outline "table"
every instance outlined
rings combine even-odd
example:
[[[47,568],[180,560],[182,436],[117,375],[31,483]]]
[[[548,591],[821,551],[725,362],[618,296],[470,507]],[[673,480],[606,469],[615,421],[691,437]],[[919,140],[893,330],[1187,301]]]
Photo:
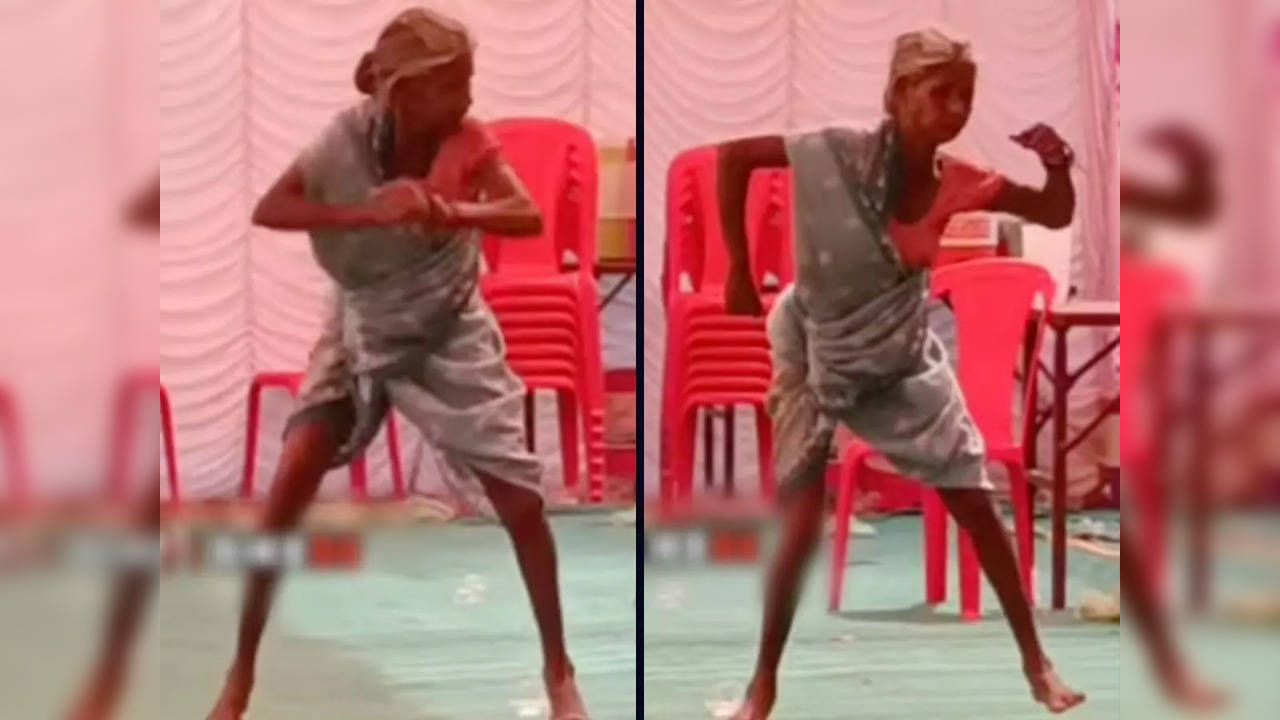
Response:
[[[1110,400],[1074,437],[1067,438],[1067,401],[1070,391],[1083,376],[1119,347],[1119,335],[1111,339],[1074,370],[1068,364],[1067,340],[1070,331],[1077,328],[1118,328],[1120,323],[1120,303],[1116,301],[1091,301],[1069,300],[1052,306],[1044,316],[1045,327],[1054,336],[1054,356],[1051,369],[1047,371],[1033,354],[1034,345],[1026,342],[1024,352],[1025,377],[1030,378],[1033,372],[1045,372],[1054,391],[1051,407],[1044,409],[1035,404],[1028,440],[1023,443],[1027,468],[1035,468],[1035,450],[1040,431],[1049,420],[1052,425],[1051,509],[1052,609],[1065,608],[1066,548],[1066,456],[1089,436],[1110,416],[1120,413],[1120,400],[1118,395]],[[1038,312],[1031,322],[1039,322]]]
[[[598,258],[594,269],[597,279],[606,275],[618,275],[623,277],[608,292],[598,306],[598,310],[602,311],[612,302],[621,291],[634,277],[636,273],[636,261],[634,257],[626,258]]]

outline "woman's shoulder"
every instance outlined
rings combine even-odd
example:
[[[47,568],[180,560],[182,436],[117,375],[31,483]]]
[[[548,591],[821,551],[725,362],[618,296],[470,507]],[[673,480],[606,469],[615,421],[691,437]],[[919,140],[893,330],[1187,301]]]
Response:
[[[458,131],[453,135],[452,140],[469,147],[478,147],[495,146],[497,142],[488,124],[484,121],[468,115],[460,122]]]
[[[938,157],[941,184],[944,192],[952,199],[952,203],[965,210],[983,208],[1006,182],[1001,174],[981,164],[951,155],[940,153]]]
[[[964,180],[982,177],[994,174],[993,170],[981,163],[969,160],[947,153],[938,153],[938,165],[945,179],[948,175],[953,179]]]
[[[499,144],[486,122],[468,115],[462,120],[456,133],[451,136],[448,141],[461,156],[467,159],[468,164],[474,165],[490,157],[498,152]]]
[[[371,102],[366,101],[347,106],[335,112],[321,128],[310,143],[302,149],[297,165],[307,177],[317,178],[331,172],[336,168],[349,163],[351,158],[356,157],[356,149],[367,140],[372,114]]]
[[[885,128],[883,123],[870,125],[851,122],[833,122],[825,124],[796,128],[786,133],[782,136],[792,142],[803,142],[815,145],[823,145],[831,142],[857,144],[864,143],[871,139],[880,137]]]
[[[331,117],[328,123],[328,127],[335,128],[353,128],[366,126],[373,117],[373,102],[367,98],[347,105],[337,110]]]

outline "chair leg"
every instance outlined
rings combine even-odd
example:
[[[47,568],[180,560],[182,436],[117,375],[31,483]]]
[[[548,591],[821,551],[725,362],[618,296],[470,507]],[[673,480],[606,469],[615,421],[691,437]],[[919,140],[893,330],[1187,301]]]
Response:
[[[675,469],[677,465],[675,436],[679,430],[679,421],[674,408],[674,402],[668,402],[664,395],[658,429],[659,437],[659,497],[661,510],[666,511],[671,510],[676,494],[675,485],[678,474]]]
[[[162,386],[159,390],[160,397],[163,440],[170,493],[170,504],[179,505],[181,501],[180,481],[178,471],[175,431],[170,400],[167,392]]]
[[[848,550],[851,519],[857,486],[858,469],[862,460],[860,455],[850,454],[842,464],[837,492],[837,499],[835,515],[835,525],[832,552],[828,610],[832,613],[839,612],[841,607]]]
[[[697,439],[698,408],[691,408],[678,419],[677,431],[673,441],[675,448],[675,491],[674,498],[676,503],[687,503],[692,501],[693,491],[692,491]]]
[[[560,432],[561,453],[563,468],[563,480],[565,489],[578,488],[580,468],[579,453],[578,416],[576,405],[577,400],[570,391],[560,390],[557,395],[557,402],[559,418]]]
[[[774,464],[773,435],[772,420],[764,406],[756,406],[756,416],[760,495],[765,502],[772,503],[777,495],[776,477]]]
[[[529,390],[525,393],[524,404],[525,439],[527,450],[531,453],[535,451],[535,414],[536,409],[535,400],[535,395],[533,390]]]
[[[110,466],[106,490],[107,499],[114,502],[122,500],[126,494],[128,463],[133,447],[135,417],[136,385],[127,382],[119,390],[116,397],[115,414],[114,418],[115,426],[112,442]]]
[[[704,487],[709,490],[714,487],[714,415],[713,408],[709,406],[702,411],[703,421],[703,459]]]
[[[1166,547],[1167,525],[1167,497],[1164,489],[1159,482],[1148,474],[1136,474],[1132,486],[1137,513],[1137,531],[1143,538],[1147,550],[1144,564],[1146,568],[1150,585],[1160,598],[1164,595],[1167,585],[1166,571],[1167,557]]]
[[[735,490],[734,468],[735,460],[735,409],[733,405],[725,405],[723,409],[724,415],[724,457],[723,461],[724,475],[724,492],[727,497],[733,497]]]
[[[247,429],[244,466],[240,496],[244,499],[249,499],[253,497],[255,489],[255,483],[260,405],[261,386],[255,381],[251,386],[249,392],[247,419]]]
[[[926,602],[931,605],[937,605],[946,601],[947,589],[946,555],[947,549],[948,519],[946,510],[939,495],[931,489],[924,488],[922,494],[922,517],[924,537],[924,554]]]
[[[364,501],[368,499],[368,478],[366,460],[365,456],[362,454],[355,457],[350,464],[350,473],[351,491],[353,498],[360,501]]]
[[[973,622],[981,619],[981,583],[982,575],[975,547],[971,536],[961,528],[957,528],[958,544],[958,560],[961,602],[961,616],[964,621]]]
[[[1033,604],[1037,601],[1034,584],[1035,547],[1033,521],[1029,485],[1025,469],[1020,462],[1004,463],[1010,483],[1010,492],[1014,511],[1016,540],[1020,575],[1025,591]]]
[[[406,498],[408,494],[404,478],[397,423],[395,419],[394,410],[389,410],[386,423],[386,439],[392,476],[393,488],[396,498],[402,500]]]
[[[603,500],[605,469],[604,436],[604,415],[605,401],[604,376],[599,311],[593,302],[580,302],[579,306],[585,334],[584,353],[588,361],[584,363],[587,381],[581,391],[583,399],[589,410],[583,414],[584,424],[587,428],[586,436],[587,454],[589,470],[590,497],[593,502]],[[587,289],[593,286],[594,280],[588,275],[582,275],[579,279],[582,290],[580,297],[586,298],[591,294]]]

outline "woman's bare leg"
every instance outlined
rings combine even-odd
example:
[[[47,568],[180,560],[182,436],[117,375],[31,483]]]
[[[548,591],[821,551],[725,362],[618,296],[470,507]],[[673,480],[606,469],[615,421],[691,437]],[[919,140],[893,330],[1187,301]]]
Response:
[[[556,547],[545,515],[542,497],[531,490],[481,475],[481,481],[487,495],[512,542],[521,574],[530,598],[540,638],[543,656],[543,672],[553,720],[560,719],[586,720],[585,706],[576,686],[573,667],[566,648],[559,591]]]
[[[259,526],[263,533],[278,533],[294,528],[313,499],[320,483],[339,447],[339,436],[333,423],[317,421],[298,425],[287,436],[266,509]],[[242,607],[236,652],[222,691],[209,720],[239,720],[247,707],[253,684],[258,649],[271,606],[278,579],[277,571],[254,571],[249,574]]]
[[[1158,682],[1171,702],[1187,710],[1200,711],[1214,710],[1225,704],[1226,697],[1220,690],[1203,684],[1176,647],[1167,616],[1159,602],[1143,565],[1143,560],[1129,535],[1121,534],[1121,597],[1129,616],[1133,619],[1140,639],[1147,652]]]
[[[104,634],[98,656],[90,672],[88,682],[69,716],[70,720],[108,720],[115,716],[121,692],[126,684],[133,649],[140,624],[148,608],[155,582],[154,571],[146,569],[129,569],[117,575],[109,604]],[[160,512],[159,479],[157,478],[155,493],[150,493],[142,500],[133,524],[138,530],[159,540]]]
[[[819,480],[799,484],[783,506],[781,543],[771,565],[766,581],[763,621],[757,662],[744,703],[733,720],[763,720],[768,718],[776,699],[778,671],[784,647],[792,625],[800,595],[801,583],[816,551],[821,537],[825,492],[825,485]]]
[[[940,489],[939,493],[956,522],[972,538],[981,566],[996,592],[1003,610],[1015,636],[1023,661],[1023,669],[1036,700],[1055,713],[1064,712],[1084,702],[1085,695],[1068,687],[1059,679],[1041,645],[1030,602],[1019,575],[1018,562],[1004,525],[996,514],[988,492],[977,489]]]

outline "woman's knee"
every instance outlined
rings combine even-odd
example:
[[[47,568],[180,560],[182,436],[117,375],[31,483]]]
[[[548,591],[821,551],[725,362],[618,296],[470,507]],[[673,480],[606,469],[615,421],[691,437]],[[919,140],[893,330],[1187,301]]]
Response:
[[[947,508],[957,521],[962,523],[982,513],[993,512],[990,493],[986,490],[979,488],[941,488],[937,490]]]
[[[310,457],[319,454],[335,455],[338,449],[355,429],[355,409],[350,401],[336,401],[304,410],[290,419],[284,438],[285,457],[297,455]]]
[[[521,526],[533,522],[543,522],[545,507],[542,496],[532,489],[492,478],[482,479],[488,498],[500,520],[507,527]]]

